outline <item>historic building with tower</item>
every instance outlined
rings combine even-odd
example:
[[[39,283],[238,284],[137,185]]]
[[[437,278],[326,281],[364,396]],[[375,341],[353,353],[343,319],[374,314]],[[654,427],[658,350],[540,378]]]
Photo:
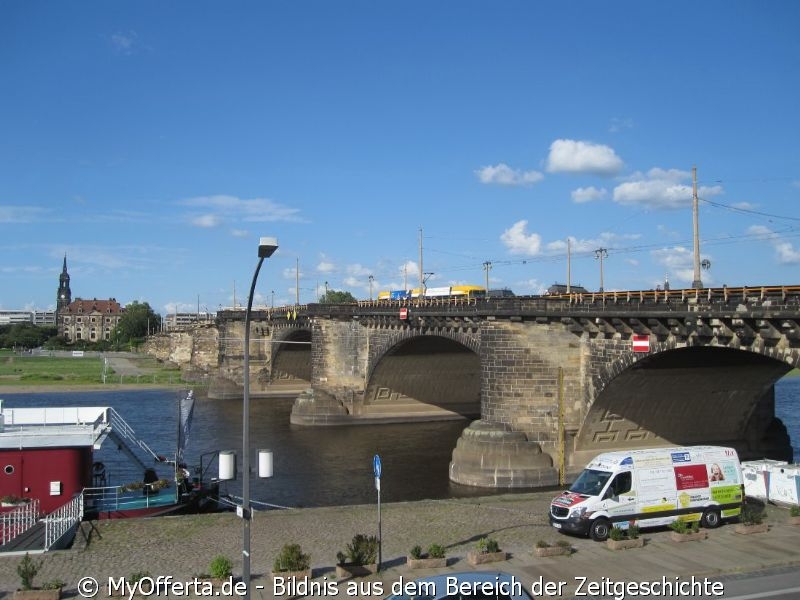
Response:
[[[57,317],[58,335],[66,339],[69,344],[79,341],[96,342],[102,340],[111,341],[112,334],[124,312],[124,308],[113,298],[106,300],[85,300],[77,297],[73,302],[70,286],[70,277],[67,271],[67,262],[65,254],[62,272],[59,278],[59,286],[57,298]]]

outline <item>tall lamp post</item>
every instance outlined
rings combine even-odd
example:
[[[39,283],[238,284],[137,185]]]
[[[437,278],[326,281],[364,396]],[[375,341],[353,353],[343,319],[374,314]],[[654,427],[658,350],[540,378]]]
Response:
[[[242,466],[243,478],[242,495],[243,543],[242,555],[243,559],[242,579],[246,587],[245,599],[250,600],[250,548],[251,538],[250,523],[251,519],[250,496],[250,482],[249,415],[250,411],[249,402],[250,373],[249,368],[249,357],[250,327],[251,313],[257,278],[264,259],[270,257],[278,247],[277,239],[273,237],[262,237],[259,242],[258,251],[259,260],[252,279],[245,316],[244,351],[243,361],[244,365],[243,398],[243,443]]]

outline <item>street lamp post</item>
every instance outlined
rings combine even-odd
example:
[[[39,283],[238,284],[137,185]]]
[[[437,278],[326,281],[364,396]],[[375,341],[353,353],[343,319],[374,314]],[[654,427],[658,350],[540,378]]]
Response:
[[[604,283],[603,279],[604,275],[603,270],[603,259],[608,257],[608,252],[606,248],[600,248],[595,251],[595,259],[599,259],[600,269],[600,288],[599,290],[602,294],[604,291]]]
[[[369,281],[369,296],[371,302],[373,299],[373,286],[374,276],[370,274],[368,277]]]
[[[243,563],[242,576],[245,587],[245,600],[250,600],[250,546],[251,538],[250,523],[251,519],[250,496],[250,463],[249,432],[250,428],[249,417],[249,394],[250,382],[249,359],[250,325],[252,305],[257,278],[264,259],[270,257],[278,247],[277,239],[272,237],[262,237],[259,242],[258,251],[259,260],[252,279],[245,316],[244,349],[243,360],[244,366],[243,389],[243,443],[242,466],[243,477],[242,492],[243,546],[242,553]]]

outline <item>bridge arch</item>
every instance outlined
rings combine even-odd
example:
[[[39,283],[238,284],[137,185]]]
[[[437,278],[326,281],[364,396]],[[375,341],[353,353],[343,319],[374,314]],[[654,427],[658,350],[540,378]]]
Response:
[[[620,448],[711,443],[735,446],[744,458],[765,457],[791,459],[791,447],[784,426],[774,416],[774,383],[792,368],[792,364],[774,357],[773,352],[759,352],[722,346],[691,345],[677,348],[671,343],[656,344],[655,352],[645,355],[635,355],[631,352],[624,352],[601,373],[595,376],[594,394],[587,406],[586,415],[575,439],[573,462],[577,464],[600,452]]]
[[[279,381],[301,380],[310,383],[312,376],[312,359],[311,344],[312,336],[310,328],[288,327],[273,330],[273,347],[271,353],[272,359],[271,378],[272,382]]]
[[[366,412],[400,410],[411,412],[431,410],[435,407],[442,411],[441,415],[473,417],[480,414],[481,362],[475,339],[460,332],[442,331],[421,333],[399,330],[386,337],[382,343],[370,353],[370,364],[364,400]]]

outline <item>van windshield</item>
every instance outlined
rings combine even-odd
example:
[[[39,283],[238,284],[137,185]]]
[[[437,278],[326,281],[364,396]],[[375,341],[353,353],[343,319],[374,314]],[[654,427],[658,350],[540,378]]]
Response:
[[[574,482],[569,491],[575,493],[594,496],[599,495],[612,473],[607,471],[602,471],[591,469],[585,469]]]

